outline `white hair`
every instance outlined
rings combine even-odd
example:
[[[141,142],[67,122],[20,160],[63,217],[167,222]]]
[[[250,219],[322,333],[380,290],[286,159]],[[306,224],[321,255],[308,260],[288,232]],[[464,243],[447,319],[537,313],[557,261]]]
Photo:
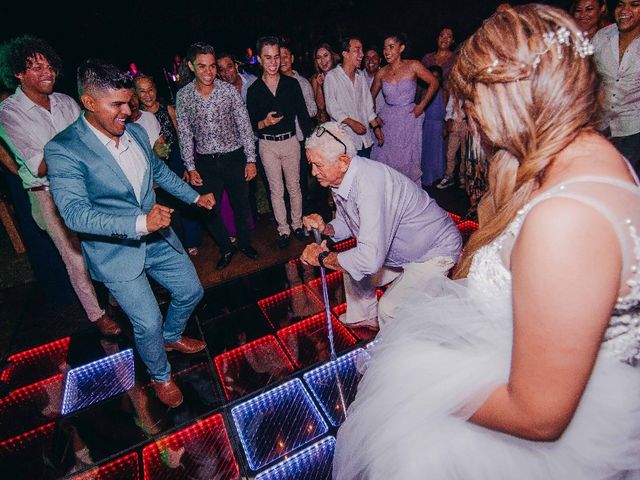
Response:
[[[355,156],[357,151],[347,131],[345,126],[333,121],[322,123],[306,140],[305,145],[306,149],[319,149],[326,161],[335,162],[340,155],[345,153],[345,149],[329,132],[342,141],[346,147],[346,155],[351,158]],[[318,131],[324,127],[327,132],[318,136]]]

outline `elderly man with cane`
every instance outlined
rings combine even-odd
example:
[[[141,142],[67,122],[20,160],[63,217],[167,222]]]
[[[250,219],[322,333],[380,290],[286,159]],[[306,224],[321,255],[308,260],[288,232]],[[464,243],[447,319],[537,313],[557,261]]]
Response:
[[[328,122],[318,127],[306,141],[307,156],[312,167],[312,174],[322,186],[332,187],[337,210],[335,219],[325,225],[321,216],[314,213],[303,218],[305,229],[316,229],[323,235],[338,241],[351,237],[357,238],[357,247],[341,253],[330,252],[325,243],[308,245],[300,257],[305,264],[343,271],[348,312],[339,319],[351,327],[377,329],[386,322],[393,320],[397,306],[401,305],[408,286],[423,283],[429,276],[447,274],[459,255],[462,243],[460,235],[450,217],[421,189],[403,175],[380,163],[356,156],[356,150],[348,134],[341,125],[335,122]],[[376,287],[393,282],[377,306]]]

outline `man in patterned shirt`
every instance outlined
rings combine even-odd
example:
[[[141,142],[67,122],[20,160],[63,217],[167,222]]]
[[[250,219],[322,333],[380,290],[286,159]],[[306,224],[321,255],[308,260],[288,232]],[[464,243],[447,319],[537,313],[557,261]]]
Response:
[[[234,212],[238,249],[252,260],[259,256],[249,243],[249,228],[248,223],[249,207],[247,183],[256,176],[254,136],[246,108],[240,95],[234,86],[216,78],[216,60],[214,47],[203,43],[195,43],[189,47],[187,54],[189,68],[195,75],[194,80],[182,88],[177,94],[176,109],[178,132],[182,157],[189,175],[189,182],[200,192],[212,191],[217,201],[221,198],[223,190],[227,191]],[[229,264],[236,250],[230,240],[217,206],[213,216],[207,219],[207,226],[221,249],[221,258],[215,267],[222,270]]]

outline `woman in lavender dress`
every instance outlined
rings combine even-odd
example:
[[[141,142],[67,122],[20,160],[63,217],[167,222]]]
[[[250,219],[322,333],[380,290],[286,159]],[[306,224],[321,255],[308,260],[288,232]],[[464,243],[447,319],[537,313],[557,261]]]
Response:
[[[423,112],[438,90],[439,83],[435,76],[418,61],[402,59],[402,54],[405,50],[407,41],[403,34],[395,34],[387,37],[384,42],[383,54],[388,64],[377,72],[370,91],[375,99],[381,88],[386,102],[377,114],[384,122],[382,129],[384,140],[382,144],[375,144],[372,150],[371,159],[382,162],[404,174],[417,184],[421,185],[422,129],[424,116]],[[415,103],[417,79],[421,79],[430,86],[419,105]]]
[[[444,175],[446,164],[444,130],[445,132],[446,98],[446,91],[442,88],[440,88],[425,111],[424,116],[422,143],[422,186],[429,186]],[[432,64],[428,69],[441,81],[443,72],[441,67]]]
[[[422,58],[422,64],[427,68],[433,65],[439,66],[443,71],[442,82],[446,84],[452,69],[457,59],[457,55],[452,49],[454,42],[454,36],[451,28],[446,27],[440,31],[437,41],[437,51],[428,53]]]

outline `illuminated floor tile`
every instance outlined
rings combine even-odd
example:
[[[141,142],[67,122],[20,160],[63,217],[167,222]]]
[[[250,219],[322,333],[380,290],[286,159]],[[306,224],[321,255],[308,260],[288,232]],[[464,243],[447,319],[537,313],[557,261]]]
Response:
[[[300,285],[259,301],[258,305],[265,316],[270,322],[273,327],[277,329],[290,325],[323,310],[323,304],[309,291],[305,285]]]
[[[77,475],[68,478],[68,480],[137,480],[140,478],[139,473],[138,454],[134,452],[106,464],[86,471]]]
[[[292,358],[299,367],[305,367],[315,363],[330,360],[330,351],[326,318],[323,312],[283,329],[279,330],[277,334]],[[342,351],[355,344],[357,340],[336,318],[332,316],[332,325],[334,337],[334,343],[336,352]]]
[[[142,452],[145,480],[190,480],[203,479],[229,480],[239,478],[239,470],[224,424],[222,415],[216,414],[175,433],[162,438],[144,448]]]
[[[356,239],[355,238],[351,238],[337,243],[333,245],[332,250],[338,252],[342,252],[356,247],[357,243]]]
[[[333,457],[335,449],[335,439],[332,437],[327,437],[285,460],[268,469],[256,476],[256,480],[331,480],[332,466]]]
[[[4,370],[0,376],[0,380],[7,383],[13,389],[27,385],[53,376],[62,372],[66,364],[66,360],[69,349],[70,337],[66,337],[47,344],[46,344],[21,352],[9,356],[7,360],[11,364],[8,368]]]
[[[332,308],[345,302],[345,295],[343,283],[343,273],[339,271],[326,274],[326,280],[328,289],[329,303]],[[307,286],[320,302],[323,302],[322,280],[319,278],[308,283]]]
[[[361,349],[357,349],[332,361],[322,365],[304,374],[303,377],[308,386],[332,424],[337,427],[342,424],[346,416],[345,412],[356,396],[357,386],[361,376],[357,369],[357,358],[365,352]]]
[[[447,212],[449,216],[454,222],[456,224],[458,224],[462,222],[463,220],[463,218],[459,215],[449,212]]]
[[[133,349],[128,349],[123,351],[69,371],[66,378],[62,409],[62,414],[64,415],[96,403],[124,392],[134,386],[134,370]]]
[[[60,415],[62,402],[63,382],[63,373],[16,390],[4,397],[0,398],[0,424],[2,428],[0,432],[0,440],[15,436],[49,422]]]
[[[55,425],[54,421],[47,424],[7,440],[0,442],[0,477],[4,479],[19,480],[32,480],[42,478],[44,469],[43,458],[51,458]]]
[[[251,393],[279,380],[292,373],[295,369],[288,357],[274,336],[269,335],[222,354],[215,357],[214,362],[225,391],[226,399],[233,400]]]
[[[325,434],[328,428],[316,406],[306,392],[301,381],[296,378],[233,408],[232,415],[238,433],[250,468],[256,471],[296,449]]]

